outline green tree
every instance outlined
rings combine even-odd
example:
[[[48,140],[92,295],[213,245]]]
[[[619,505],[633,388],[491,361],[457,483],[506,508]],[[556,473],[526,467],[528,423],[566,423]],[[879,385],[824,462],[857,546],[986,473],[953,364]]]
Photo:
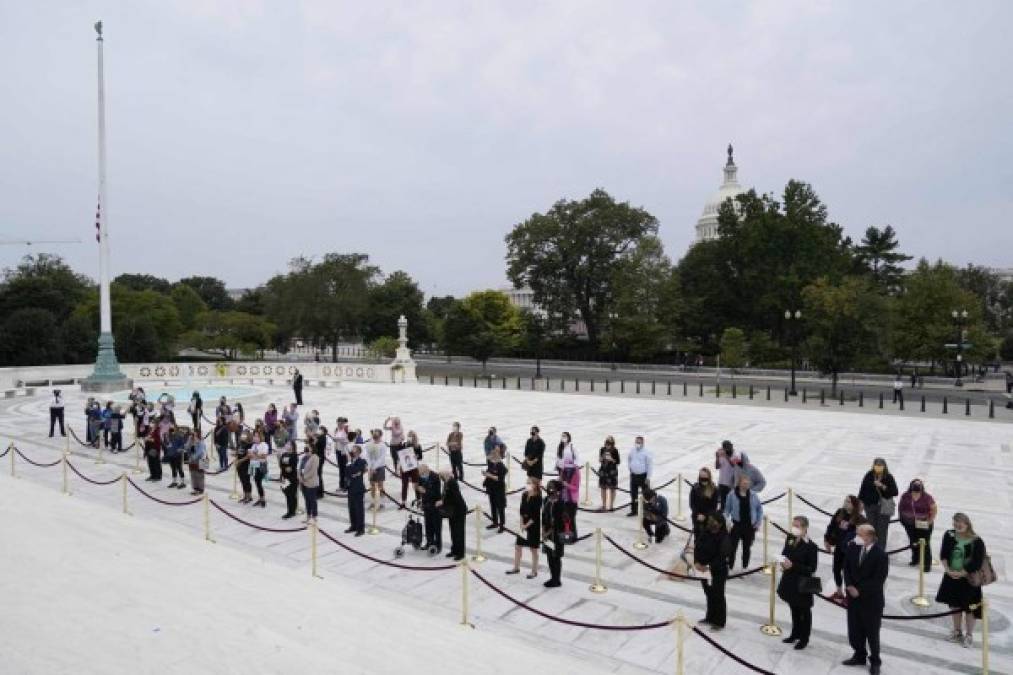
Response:
[[[46,309],[38,307],[15,309],[0,325],[0,362],[6,365],[29,366],[62,363],[63,349],[59,339],[58,327],[53,313]]]
[[[262,317],[238,311],[210,311],[202,312],[197,318],[194,329],[181,336],[179,340],[180,345],[219,355],[227,359],[236,359],[239,355],[251,356],[273,345],[275,326]]]
[[[484,373],[489,357],[508,352],[518,345],[521,328],[521,317],[519,311],[511,304],[507,295],[498,291],[489,290],[474,292],[459,302],[455,302],[448,311],[444,326],[445,339],[450,350],[470,356],[481,362]]]
[[[263,286],[259,286],[255,288],[245,290],[235,304],[234,310],[261,316],[265,314],[265,290]]]
[[[559,327],[565,327],[577,316],[584,321],[590,343],[598,346],[602,327],[607,321],[610,300],[615,296],[614,280],[617,270],[626,264],[645,240],[653,238],[658,229],[657,220],[644,209],[631,207],[628,202],[618,203],[604,190],[598,189],[581,201],[560,200],[545,214],[537,213],[515,227],[507,237],[507,275],[516,288],[528,286],[534,291],[534,300]]]
[[[170,293],[170,297],[177,310],[183,330],[190,330],[195,327],[198,316],[207,311],[208,307],[197,292],[189,285],[178,283],[173,286]]]
[[[615,273],[613,284],[615,295],[611,303],[616,317],[612,326],[618,350],[637,360],[647,359],[667,349],[673,341],[673,336],[681,315],[681,307],[678,277],[674,273],[670,260],[664,254],[660,241],[653,237],[646,237],[629,257],[627,263],[618,267]]]
[[[860,244],[855,247],[855,260],[862,270],[869,274],[875,286],[883,292],[893,294],[899,291],[903,281],[904,271],[900,264],[911,259],[911,256],[898,252],[899,244],[893,227],[888,225],[882,230],[874,226],[868,227]]]
[[[396,271],[386,277],[382,282],[371,287],[369,293],[369,310],[364,322],[363,334],[364,340],[371,341],[381,336],[390,335],[397,331],[397,322],[400,316],[404,315],[408,322],[408,337],[410,345],[420,345],[430,342],[429,327],[423,316],[423,305],[424,295],[414,280],[405,271]]]
[[[979,266],[969,265],[957,271],[958,282],[963,289],[972,293],[978,298],[986,330],[999,336],[1013,326],[1013,283],[1004,281],[996,274],[987,268]]]
[[[135,291],[114,282],[110,287],[113,329],[116,339],[117,355],[122,362],[168,360],[176,355],[175,343],[183,329],[177,307],[167,295],[151,290]],[[84,302],[80,303],[74,311],[75,316],[85,317],[93,326],[99,326],[99,300],[96,288]]]
[[[822,371],[832,377],[832,390],[835,394],[839,375],[863,360],[867,363],[876,362],[881,368],[886,360],[884,355],[878,352],[881,327],[889,319],[887,301],[872,282],[862,277],[849,277],[836,284],[825,278],[821,278],[803,290],[803,318],[810,334],[804,348],[810,360]]]
[[[1013,361],[1013,330],[1009,330],[1006,334],[1002,341],[1000,348],[1000,358],[1004,361]]]
[[[730,327],[723,331],[720,341],[722,363],[730,369],[734,370],[743,366],[748,352],[748,347],[745,333],[740,328]]]
[[[97,350],[98,326],[93,324],[89,318],[81,315],[71,315],[60,327],[60,339],[63,349],[63,362],[72,364],[91,363],[95,361]]]
[[[214,277],[204,276],[192,276],[181,279],[178,283],[190,287],[197,293],[209,310],[231,310],[235,308],[235,303],[229,294],[224,282]]]
[[[95,286],[87,277],[77,274],[57,256],[43,254],[25,256],[16,268],[4,270],[0,284],[0,317],[10,317],[17,309],[44,309],[50,312],[58,324],[66,320],[78,304],[85,299]]]
[[[370,349],[379,356],[387,358],[392,358],[396,355],[396,351],[399,345],[397,338],[392,336],[382,336],[373,340],[369,345]]]
[[[168,295],[171,291],[173,285],[168,280],[148,274],[139,274],[127,273],[119,275],[113,279],[112,283],[131,290],[136,291],[152,290],[159,293]]]
[[[161,335],[154,321],[146,315],[126,316],[117,320],[114,329],[116,336],[116,349],[120,361],[127,363],[138,363],[170,360],[175,353],[172,345],[166,342]],[[143,293],[155,293],[149,290]]]

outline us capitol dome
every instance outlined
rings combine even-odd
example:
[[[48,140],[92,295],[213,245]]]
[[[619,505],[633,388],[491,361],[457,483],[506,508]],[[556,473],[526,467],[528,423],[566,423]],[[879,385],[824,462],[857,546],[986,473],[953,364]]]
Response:
[[[706,202],[703,212],[696,225],[696,242],[718,239],[718,209],[724,201],[747,191],[737,182],[737,167],[733,159],[733,148],[730,143],[727,149],[727,161],[724,167],[724,181],[717,192]]]

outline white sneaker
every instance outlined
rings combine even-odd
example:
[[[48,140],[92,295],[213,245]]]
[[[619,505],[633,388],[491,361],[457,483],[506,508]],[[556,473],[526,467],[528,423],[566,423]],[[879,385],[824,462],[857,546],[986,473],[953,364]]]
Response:
[[[959,644],[963,643],[963,635],[962,631],[958,630],[954,630],[947,636],[946,640],[952,642]]]
[[[968,634],[963,637],[962,646],[965,648],[971,648],[973,644],[973,634]]]

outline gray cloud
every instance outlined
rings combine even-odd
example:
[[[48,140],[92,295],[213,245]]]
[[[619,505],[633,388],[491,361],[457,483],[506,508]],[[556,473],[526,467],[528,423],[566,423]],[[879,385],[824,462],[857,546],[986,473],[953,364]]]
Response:
[[[97,267],[91,219],[95,201],[95,71],[92,21],[105,20],[108,89],[110,210],[114,271],[146,271],[171,278],[198,273],[219,275],[231,286],[250,286],[282,270],[290,257],[333,250],[368,252],[385,270],[406,269],[431,293],[455,293],[504,284],[503,237],[513,224],[561,197],[578,198],[599,186],[656,214],[668,253],[677,260],[689,244],[703,203],[720,182],[724,145],[734,142],[742,183],[776,193],[792,176],[810,181],[829,205],[831,216],[855,236],[872,224],[893,224],[907,252],[956,262],[1011,266],[1013,80],[1006,74],[1013,53],[1005,28],[1013,23],[1013,4],[997,1],[956,7],[947,3],[594,3],[307,3],[201,2],[172,3],[5,3],[0,10],[7,97],[0,114],[6,162],[0,163],[0,237],[81,237],[84,244],[57,248],[77,268],[93,274]],[[0,265],[13,264],[25,249],[4,245]]]

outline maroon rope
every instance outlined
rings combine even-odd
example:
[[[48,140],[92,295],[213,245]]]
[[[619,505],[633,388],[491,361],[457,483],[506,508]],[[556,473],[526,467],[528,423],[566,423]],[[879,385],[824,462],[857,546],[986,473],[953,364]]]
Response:
[[[909,615],[893,615],[883,614],[881,618],[889,620],[910,620],[933,619],[940,618],[957,614],[962,613],[963,609],[958,608],[944,612],[940,612],[931,614]],[[830,597],[820,594],[815,594],[821,599],[827,602],[843,609],[848,608],[845,604]]]
[[[633,502],[629,502],[624,504],[607,509],[602,510],[585,508],[578,506],[578,510],[582,512],[594,513],[599,512],[603,512],[612,513],[618,511],[623,510],[631,506]]]
[[[411,513],[420,516],[424,516],[424,513],[413,508],[405,503],[398,500],[387,492],[384,488],[381,493],[400,507],[402,507],[407,510]]]
[[[657,629],[671,625],[671,620],[641,625],[626,626],[595,624],[558,617],[533,607],[514,598],[490,582],[475,570],[470,568],[471,574],[496,593],[505,599],[520,607],[547,619],[568,625],[592,629],[622,631],[633,631]]]
[[[650,563],[637,556],[620,545],[608,535],[603,535],[604,539],[608,541],[612,546],[636,562],[652,570],[665,575],[686,580],[699,581],[703,580],[699,577],[672,572],[665,570]],[[738,573],[734,575],[729,575],[728,580],[748,576],[759,572],[763,570],[763,565],[755,568]]]
[[[795,492],[795,497],[796,497],[805,504],[809,506],[825,516],[829,517],[833,517],[833,514],[817,506],[802,496]],[[891,524],[900,522],[899,518],[896,518],[889,521]]]
[[[782,527],[776,523],[770,520],[770,524],[776,529],[786,536],[788,536],[790,533]],[[817,547],[818,552],[823,554],[832,556],[834,552],[823,549],[818,546]]]
[[[88,477],[83,474],[68,460],[67,465],[74,473],[87,482],[97,485],[110,485],[117,482],[122,479],[119,476],[113,479],[106,481],[95,480]]]
[[[765,505],[774,502],[783,498],[787,495],[787,492],[782,492],[782,493],[774,497],[761,501],[761,504]]]
[[[746,668],[763,675],[777,675],[771,671],[768,671],[752,664],[748,662],[722,646],[698,627],[693,625],[692,631],[703,639],[713,647]]]
[[[524,466],[522,461],[511,455],[511,458],[514,462],[523,467]],[[558,476],[558,473],[543,472],[543,476]],[[464,463],[470,466],[485,466],[481,464],[472,464]],[[444,452],[448,452],[445,449]]]
[[[150,499],[163,505],[176,506],[182,506],[191,505],[201,501],[203,497],[199,495],[196,499],[179,502],[164,500],[154,496],[145,491],[130,478],[128,476],[127,482],[143,495]]]
[[[672,519],[666,518],[666,521],[672,526],[686,533],[693,533],[694,531],[693,529],[682,525]]]
[[[212,471],[208,470],[204,472],[206,475],[213,476],[219,475],[228,471],[234,465],[236,460],[234,459],[228,463],[224,469],[220,469],[216,471]]]
[[[62,458],[55,461],[51,463],[42,463],[34,461],[26,456],[20,449],[15,446],[12,446],[16,454],[30,464],[34,466],[43,468],[47,468],[55,466],[61,462]]]
[[[0,454],[0,458],[2,458],[8,454],[11,450],[11,446],[10,446],[1,453]]]
[[[308,528],[304,527],[294,528],[270,528],[264,527],[251,523],[236,516],[225,509],[212,499],[208,502],[222,513],[236,521],[255,529],[268,532],[277,533],[288,533],[304,531]]]
[[[347,551],[378,564],[413,571],[443,571],[456,568],[456,564],[443,565],[437,566],[420,566],[408,565],[380,559],[357,550],[341,542],[324,530],[318,530],[319,533],[332,542]]]
[[[73,429],[69,424],[67,428],[72,438],[83,447],[94,447],[93,443],[82,442]]]

